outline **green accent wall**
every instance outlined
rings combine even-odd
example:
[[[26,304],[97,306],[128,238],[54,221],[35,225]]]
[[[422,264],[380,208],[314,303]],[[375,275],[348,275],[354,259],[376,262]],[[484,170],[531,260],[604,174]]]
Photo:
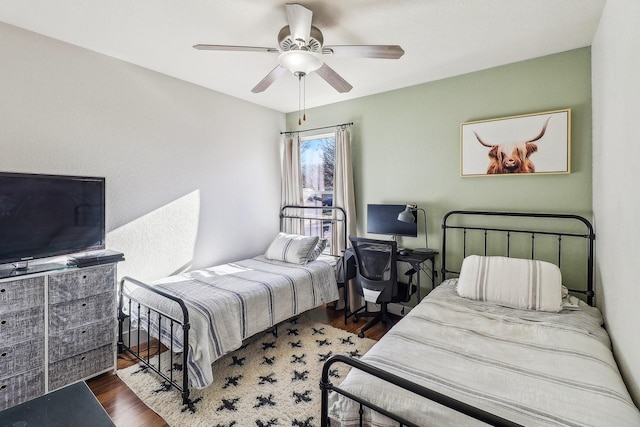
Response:
[[[352,148],[359,235],[366,235],[366,207],[368,203],[416,203],[427,211],[430,248],[440,248],[440,221],[445,212],[454,209],[475,209],[568,212],[591,217],[592,205],[591,94],[591,63],[590,47],[570,51],[480,71],[424,84],[307,110],[307,120],[301,128],[297,125],[298,112],[287,113],[287,129],[293,131],[354,121],[352,129]],[[464,122],[562,109],[571,108],[571,174],[460,177],[460,124]],[[403,238],[399,244],[406,247],[424,247],[423,220],[419,218],[419,238]],[[334,68],[340,72],[338,63]]]

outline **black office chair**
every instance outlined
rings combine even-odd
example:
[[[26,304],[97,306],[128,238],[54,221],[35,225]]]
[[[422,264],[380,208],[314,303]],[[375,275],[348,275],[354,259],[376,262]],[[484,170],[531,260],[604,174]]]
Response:
[[[408,272],[409,278],[409,283],[398,282],[397,267],[397,245],[395,241],[361,238],[350,236],[349,238],[355,254],[356,264],[356,288],[359,294],[368,302],[380,304],[381,308],[379,312],[370,312],[366,310],[362,313],[358,313],[356,318],[364,316],[375,316],[360,331],[358,335],[364,338],[364,333],[374,325],[380,322],[384,324],[392,323],[388,310],[388,303],[408,302],[416,288],[412,283],[412,278],[414,273]]]

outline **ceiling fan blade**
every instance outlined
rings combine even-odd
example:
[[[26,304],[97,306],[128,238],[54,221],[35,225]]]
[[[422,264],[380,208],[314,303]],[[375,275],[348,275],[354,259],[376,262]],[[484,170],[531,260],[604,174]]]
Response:
[[[339,92],[344,93],[349,92],[352,88],[352,86],[325,63],[315,72]]]
[[[312,11],[299,4],[293,3],[286,3],[286,12],[292,38],[296,41],[302,41],[305,45],[309,42],[313,12]]]
[[[286,68],[282,67],[278,65],[257,84],[250,92],[256,93],[260,93],[264,91],[273,83],[283,74],[287,71]]]
[[[403,56],[404,50],[398,45],[344,45],[340,46],[325,46],[323,49],[323,53],[327,53],[334,56],[371,58],[390,59],[397,59]]]
[[[201,44],[197,44],[193,46],[195,49],[202,50],[230,51],[247,51],[275,53],[279,53],[279,49],[275,48],[259,47],[243,46],[219,45]]]

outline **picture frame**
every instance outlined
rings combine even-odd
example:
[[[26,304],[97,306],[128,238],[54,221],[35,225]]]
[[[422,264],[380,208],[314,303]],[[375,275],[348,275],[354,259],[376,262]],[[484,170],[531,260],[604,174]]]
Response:
[[[473,176],[515,175],[530,174],[570,174],[571,130],[571,109],[558,110],[461,123],[461,139],[460,173],[462,177]]]

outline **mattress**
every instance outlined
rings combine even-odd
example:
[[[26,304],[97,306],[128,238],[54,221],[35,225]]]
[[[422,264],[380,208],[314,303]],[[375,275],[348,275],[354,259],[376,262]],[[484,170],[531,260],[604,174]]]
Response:
[[[459,297],[456,291],[456,278],[442,283],[385,335],[361,360],[453,398],[520,424],[530,426],[640,426],[640,413],[634,405],[624,384],[612,354],[609,338],[602,326],[602,318],[598,310],[580,302],[579,309],[566,309],[556,313],[520,310]],[[485,424],[353,369],[339,386],[421,426],[474,426]],[[333,391],[330,396],[329,416],[333,419],[332,425],[349,426],[358,425],[358,405]],[[365,426],[389,426],[398,424],[377,413],[364,412]]]
[[[196,388],[204,388],[213,382],[211,364],[220,357],[241,347],[243,340],[278,323],[321,305],[339,299],[334,267],[330,263],[319,260],[302,265],[269,260],[260,255],[259,257],[167,277],[152,283],[154,288],[182,299],[187,307],[190,321],[188,369],[191,385]],[[158,316],[135,308],[135,303],[130,312],[132,327],[140,326],[148,330],[153,337],[160,336],[162,343],[178,352],[183,351],[183,330],[178,327],[171,327],[168,319],[162,318],[162,329],[158,330]],[[129,291],[132,298],[174,318],[182,319],[182,313],[177,303],[140,287],[132,287]]]

